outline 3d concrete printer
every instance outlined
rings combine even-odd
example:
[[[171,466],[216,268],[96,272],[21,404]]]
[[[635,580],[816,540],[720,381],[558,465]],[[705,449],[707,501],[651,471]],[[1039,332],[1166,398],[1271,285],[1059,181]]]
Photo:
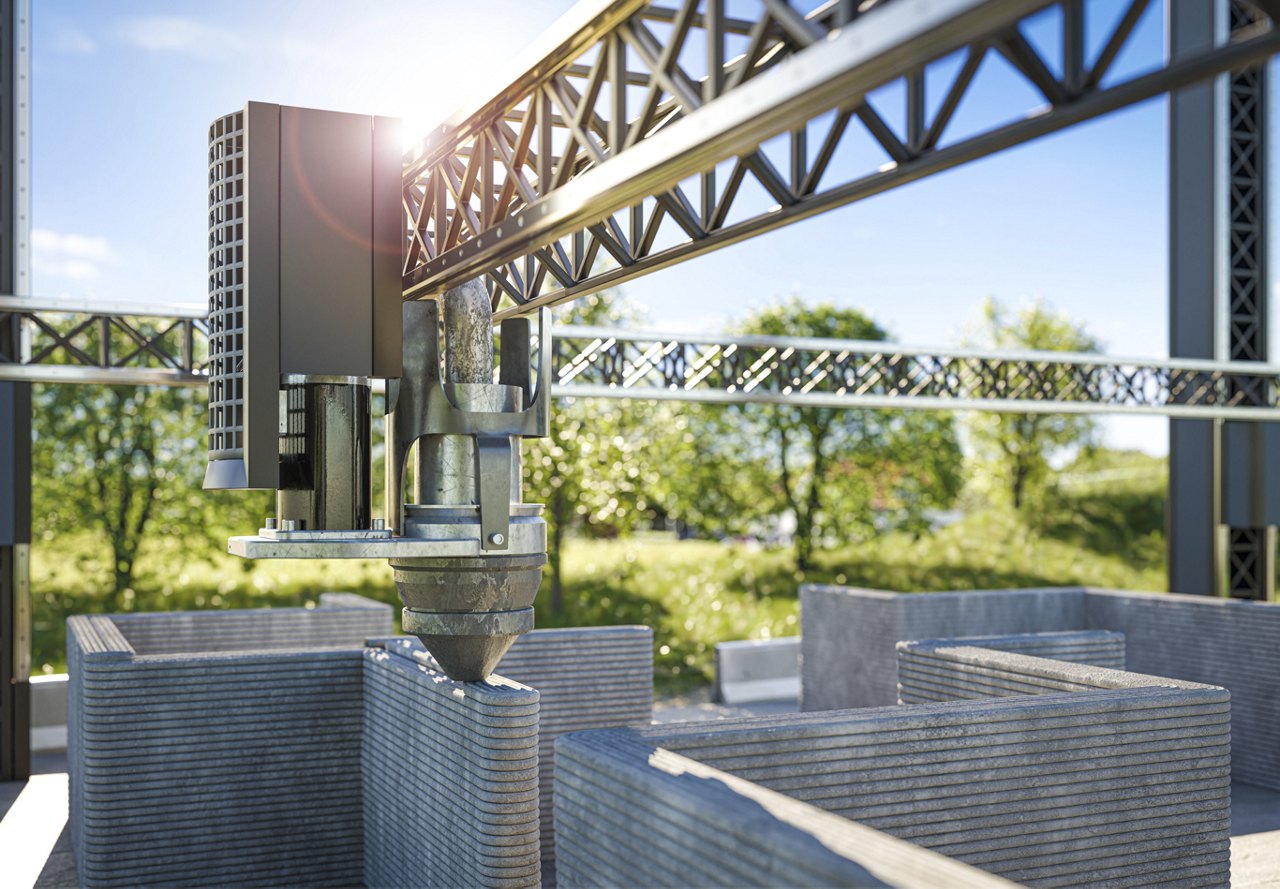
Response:
[[[540,506],[522,503],[519,439],[548,433],[550,333],[545,315],[539,320],[539,362],[533,366],[531,326],[523,317],[501,323],[499,365],[495,370],[492,303],[481,281],[469,282],[427,301],[401,301],[402,210],[399,121],[391,119],[253,103],[211,125],[209,144],[209,457],[205,488],[277,490],[276,513],[255,536],[231,538],[229,550],[245,558],[387,558],[404,602],[403,629],[419,637],[453,679],[487,677],[516,636],[529,631],[547,543]],[[372,380],[386,380],[386,520],[371,517]],[[405,502],[407,468],[412,472],[412,502]]]

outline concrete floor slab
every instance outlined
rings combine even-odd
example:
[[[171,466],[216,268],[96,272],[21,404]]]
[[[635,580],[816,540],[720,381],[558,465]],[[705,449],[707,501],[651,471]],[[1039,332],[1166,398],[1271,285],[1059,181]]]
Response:
[[[1266,789],[1237,783],[1232,785],[1232,844],[1231,849],[1232,885],[1236,887],[1280,887],[1280,794]]]

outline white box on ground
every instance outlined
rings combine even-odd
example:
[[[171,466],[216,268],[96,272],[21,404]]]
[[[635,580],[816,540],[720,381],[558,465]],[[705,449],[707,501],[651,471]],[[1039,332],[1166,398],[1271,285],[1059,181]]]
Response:
[[[716,647],[716,700],[728,704],[738,704],[799,698],[800,689],[800,636],[763,640],[745,640],[719,643]]]
[[[67,745],[67,702],[68,674],[39,675],[31,677],[31,722],[30,743],[33,752],[48,752],[65,750]]]

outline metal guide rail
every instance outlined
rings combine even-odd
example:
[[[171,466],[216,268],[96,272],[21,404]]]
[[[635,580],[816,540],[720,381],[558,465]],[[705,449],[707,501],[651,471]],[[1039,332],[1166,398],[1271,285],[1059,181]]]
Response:
[[[204,307],[114,301],[97,303],[74,300],[0,296],[0,325],[17,322],[21,331],[18,354],[0,353],[0,379],[21,379],[56,382],[138,385],[207,385],[207,378],[203,374],[207,345],[208,326]]]
[[[1162,0],[1125,0],[1115,20],[1086,23],[1085,0],[831,0],[820,5],[792,0],[683,0],[666,5],[642,0],[587,0],[574,8],[518,62],[487,100],[454,116],[406,156],[403,192],[408,244],[403,283],[407,297],[427,296],[484,273],[500,317],[575,298],[798,220],[985,156],[1222,72],[1249,67],[1280,49],[1280,36],[1265,16],[1233,32],[1230,41],[1194,56],[1160,60],[1138,74],[1117,63],[1131,46],[1142,15]],[[992,56],[1030,86],[1035,107],[1011,107],[983,130],[957,132],[956,114]],[[856,170],[836,157],[851,140],[875,146],[881,156]],[[1263,15],[1277,3],[1248,0]]]
[[[1280,421],[1280,366],[1259,363],[1148,359],[1054,352],[999,352],[911,347],[882,342],[806,338],[677,334],[574,326],[555,328],[552,346],[553,392],[555,396],[648,399],[714,403],[783,403],[796,406],[974,410],[1039,413],[1119,413],[1263,421]],[[0,379],[107,384],[206,386],[203,364],[207,327],[195,308],[113,303],[101,307],[68,302],[19,300],[0,296],[0,320],[13,313],[29,323],[29,357],[24,361],[0,354]]]

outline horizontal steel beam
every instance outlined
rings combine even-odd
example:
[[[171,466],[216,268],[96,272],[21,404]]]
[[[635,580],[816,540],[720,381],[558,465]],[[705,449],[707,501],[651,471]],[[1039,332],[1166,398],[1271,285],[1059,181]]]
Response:
[[[970,411],[993,413],[1158,416],[1188,419],[1225,419],[1249,422],[1280,422],[1280,408],[1237,407],[1204,405],[1139,404],[991,398],[941,397],[910,395],[825,394],[761,392],[731,392],[707,390],[670,390],[653,387],[623,387],[593,384],[568,383],[553,386],[553,396],[557,398],[596,398],[679,402],[724,405],[771,404],[793,407],[840,409],[926,410],[955,412]]]
[[[1028,413],[1125,414],[1252,421],[1280,421],[1280,366],[1254,362],[1135,358],[1083,353],[928,348],[873,341],[792,337],[679,334],[572,325],[555,329],[552,353],[553,394],[558,397],[639,399],[719,404],[765,403],[815,407],[962,410]],[[130,367],[65,362],[93,357],[72,343],[69,350],[41,350],[43,363],[0,363],[0,380],[113,385],[205,386],[208,379],[197,369],[160,363],[177,361],[166,354],[137,350]],[[91,316],[95,323],[120,320]]]
[[[207,347],[208,326],[204,310],[192,306],[120,301],[105,302],[0,296],[0,322],[16,324],[20,334],[16,355],[0,351],[0,379],[26,379],[53,382],[90,382],[127,385],[199,385]]]
[[[160,317],[178,319],[206,319],[208,312],[207,304],[171,303],[125,300],[102,300],[64,297],[22,297],[10,295],[0,295],[0,313],[56,313],[140,317]]]
[[[153,386],[176,387],[207,387],[208,379],[203,373],[157,368],[114,368],[61,364],[14,364],[0,363],[0,380],[20,380],[29,382],[98,385]]]
[[[804,15],[783,0],[760,3],[753,18],[727,17],[724,0],[675,0],[669,8],[646,4],[590,3],[571,16],[542,66],[522,63],[518,77],[471,116],[458,116],[409,158],[403,183],[408,245],[403,285],[408,298],[429,296],[461,280],[487,273],[498,317],[528,312],[603,289],[733,243],[980,158],[1206,78],[1255,64],[1280,50],[1280,34],[1265,21],[1203,54],[1163,62],[1153,71],[1117,78],[1114,62],[1130,48],[1142,13],[1156,0],[1128,0],[1087,57],[1081,34],[1094,9],[1078,0],[889,0],[860,11],[861,3],[833,0]],[[951,122],[993,53],[1045,100],[1039,108],[1012,107],[987,129],[959,139],[948,136]],[[868,170],[835,169],[831,160],[851,129],[859,129],[884,151],[884,163]],[[1023,36],[1022,24],[1052,5],[1061,13],[1036,24],[1059,29],[1063,60],[1048,59]],[[904,113],[881,116],[866,94],[894,82],[903,85]],[[769,208],[743,208],[742,184],[751,179],[777,202]],[[950,55],[947,70],[925,96],[925,72]]]
[[[622,398],[730,404],[765,403],[810,407],[969,410],[1023,413],[1117,413],[1270,421],[1280,420],[1280,366],[1259,363],[1129,358],[1082,353],[925,348],[875,341],[757,336],[688,336],[607,328],[571,327],[555,330],[553,393],[558,397]]]
[[[1280,365],[1261,362],[1137,357],[1083,352],[1031,350],[998,350],[907,345],[880,340],[728,334],[697,334],[590,325],[570,325],[553,327],[553,335],[557,340],[578,342],[593,340],[638,344],[659,344],[681,348],[698,347],[735,347],[755,349],[788,349],[813,352],[834,351],[902,357],[956,360],[963,359],[1032,363],[1043,362],[1065,365],[1095,365],[1132,366],[1153,369],[1262,376],[1280,378]]]
[[[719,96],[710,104],[622,151],[617,145],[610,156],[587,173],[554,189],[541,182],[542,194],[529,205],[499,223],[474,232],[474,237],[406,272],[404,282],[406,297],[429,295],[524,256],[543,245],[668,188],[725,160],[754,149],[762,142],[839,105],[860,97],[916,66],[960,48],[1049,5],[1049,0],[897,0],[865,15],[759,77]],[[408,164],[405,185],[411,188],[420,164]],[[430,154],[438,165],[450,162],[440,146]],[[510,95],[526,97],[533,85],[510,89]],[[454,150],[467,141],[468,131],[459,131]]]

